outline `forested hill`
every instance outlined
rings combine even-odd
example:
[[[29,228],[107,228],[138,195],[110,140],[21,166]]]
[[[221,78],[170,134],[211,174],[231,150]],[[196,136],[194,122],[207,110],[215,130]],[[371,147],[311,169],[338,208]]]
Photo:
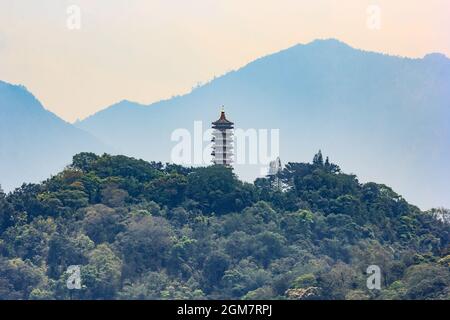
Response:
[[[7,195],[0,191],[0,298],[13,299],[265,299],[450,299],[449,213],[444,210],[421,211],[386,186],[373,183],[360,184],[355,176],[342,173],[338,166],[325,160],[319,152],[311,163],[288,163],[279,176],[280,184],[268,179],[257,179],[254,184],[240,182],[230,169],[219,166],[188,168],[169,164],[151,163],[127,157],[82,153],[74,156],[72,164],[59,174],[40,184],[28,184]],[[371,265],[378,265],[382,273],[381,290],[368,290],[366,269]],[[69,265],[81,265],[82,288],[69,290],[66,285]]]

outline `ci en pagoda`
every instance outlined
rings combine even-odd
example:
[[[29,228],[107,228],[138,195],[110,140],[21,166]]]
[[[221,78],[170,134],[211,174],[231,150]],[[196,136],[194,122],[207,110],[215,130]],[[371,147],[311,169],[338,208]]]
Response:
[[[233,135],[234,123],[226,119],[225,112],[222,106],[220,118],[216,121],[212,123],[213,133],[212,140],[213,144],[212,148],[213,150],[211,154],[213,157],[212,163],[219,165],[223,165],[229,167],[231,166],[233,154]]]

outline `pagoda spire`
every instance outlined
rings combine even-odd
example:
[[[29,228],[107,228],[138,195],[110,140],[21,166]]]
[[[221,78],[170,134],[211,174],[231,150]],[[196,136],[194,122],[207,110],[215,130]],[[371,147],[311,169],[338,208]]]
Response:
[[[225,115],[224,106],[222,106],[219,120],[212,123],[213,133],[212,141],[213,143],[212,149],[213,163],[227,166],[231,166],[233,153],[233,135],[234,123],[228,120]]]

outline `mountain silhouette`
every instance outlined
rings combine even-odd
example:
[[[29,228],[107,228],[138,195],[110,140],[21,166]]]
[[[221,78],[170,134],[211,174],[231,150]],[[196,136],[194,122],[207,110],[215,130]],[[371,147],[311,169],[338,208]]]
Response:
[[[450,114],[450,61],[444,54],[432,53],[420,59],[412,59],[355,49],[337,40],[329,39],[298,45],[258,59],[237,70],[228,73],[194,89],[190,93],[147,105],[124,100],[72,125],[44,109],[37,99],[23,87],[0,82],[0,185],[8,191],[24,182],[40,181],[69,163],[72,155],[81,151],[112,152],[153,161],[171,161],[171,152],[177,142],[170,139],[176,129],[187,128],[193,135],[194,121],[202,121],[204,131],[219,117],[221,105],[225,105],[226,116],[240,129],[280,129],[280,157],[284,164],[290,161],[308,161],[311,155],[320,149],[347,172],[354,172],[364,182],[373,181],[391,186],[408,200],[424,209],[439,206],[450,206]],[[267,164],[252,165],[236,165],[235,170],[241,179],[251,181],[262,173]],[[203,147],[207,148],[208,142],[204,140]]]
[[[86,150],[98,152],[110,151],[112,150],[90,134],[64,121],[45,109],[37,99],[24,87],[0,81],[0,186],[5,190],[9,191],[25,182],[37,182],[47,178],[52,174],[55,174],[68,164],[75,153]]]
[[[280,129],[280,156],[283,162],[308,160],[310,155],[320,149],[347,171],[354,172],[364,181],[373,181],[390,185],[410,201],[424,208],[435,206],[450,206],[450,168],[448,164],[450,151],[450,61],[445,55],[434,53],[417,60],[355,49],[337,40],[330,39],[301,44],[258,59],[239,69],[221,76],[183,96],[178,96],[146,106],[124,100],[75,124],[127,155],[150,160],[170,161],[171,150],[177,142],[171,141],[171,133],[178,128],[186,128],[192,132],[194,120],[202,120],[204,130],[219,116],[220,105],[225,105],[226,114],[239,129]],[[261,165],[236,165],[236,172],[242,179],[251,180],[261,174]]]

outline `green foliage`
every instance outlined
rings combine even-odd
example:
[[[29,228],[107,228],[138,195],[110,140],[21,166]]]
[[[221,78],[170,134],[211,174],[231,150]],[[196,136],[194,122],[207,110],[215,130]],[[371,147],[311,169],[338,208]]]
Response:
[[[186,193],[187,197],[199,203],[199,207],[203,212],[208,213],[214,212],[218,214],[222,214],[234,211],[239,211],[251,204],[253,199],[253,188],[239,181],[234,174],[231,169],[220,165],[213,166],[197,169],[188,176],[188,183]]]
[[[230,263],[229,258],[227,255],[221,252],[212,252],[210,256],[208,256],[204,263],[203,272],[204,279],[206,283],[206,288],[211,290],[215,286],[220,283],[225,272],[228,268]]]
[[[293,283],[294,288],[307,288],[313,286],[314,286],[317,284],[317,280],[314,274],[310,273],[299,276],[295,279]]]
[[[450,295],[450,228],[447,209],[440,208],[424,212],[409,204],[389,187],[374,183],[360,183],[355,176],[346,174],[319,151],[311,163],[288,163],[278,176],[282,188],[275,186],[270,178],[259,178],[252,184],[240,182],[230,168],[219,166],[188,168],[172,164],[150,163],[128,157],[82,153],[74,156],[73,163],[60,173],[40,184],[26,184],[7,195],[0,188],[0,299],[329,299],[448,299]],[[381,268],[381,291],[366,289],[367,268],[371,264]],[[67,290],[67,268],[72,265],[80,265],[82,287],[78,290]]]
[[[449,291],[449,285],[448,281],[450,276],[448,268],[437,265],[429,264],[421,264],[412,266],[407,270],[405,278],[406,280],[406,297],[413,299],[432,299],[447,295]]]
[[[39,286],[44,279],[44,273],[42,269],[34,265],[28,261],[24,261],[20,258],[6,259],[2,257],[0,259],[0,296],[4,299],[24,299],[28,298],[33,289]]]
[[[124,260],[124,273],[126,276],[133,277],[146,270],[156,270],[164,265],[173,242],[171,227],[165,219],[159,217],[143,216],[137,214],[131,218],[126,231],[118,235],[116,242],[122,253]]]
[[[121,260],[111,249],[107,244],[101,244],[89,253],[88,260],[88,264],[81,269],[83,284],[83,296],[87,298],[94,299],[98,297],[101,297],[105,299],[109,299],[113,298],[120,287],[122,264]]]
[[[87,207],[83,210],[84,218],[82,221],[82,228],[85,234],[93,241],[98,244],[105,242],[113,242],[117,234],[125,230],[125,226],[122,222],[123,218],[123,213],[101,204],[97,204]]]

